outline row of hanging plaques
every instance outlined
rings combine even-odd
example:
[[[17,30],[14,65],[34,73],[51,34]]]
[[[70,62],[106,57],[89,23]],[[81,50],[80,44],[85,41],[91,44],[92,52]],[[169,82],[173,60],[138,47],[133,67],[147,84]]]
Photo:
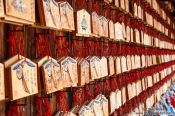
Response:
[[[96,97],[96,98],[92,100],[87,104],[85,104],[80,107],[76,106],[78,107],[75,107],[69,112],[60,111],[55,114],[55,116],[76,116],[76,113],[79,116],[108,116],[109,114],[109,104],[108,100],[104,95],[100,94]]]
[[[14,100],[26,97],[32,95],[36,94],[42,90],[44,90],[45,94],[49,94],[68,87],[80,85],[81,86],[87,84],[92,81],[105,77],[126,72],[135,69],[142,68],[154,65],[158,65],[158,64],[172,61],[175,59],[174,55],[161,55],[157,56],[153,55],[147,56],[142,55],[142,56],[135,55],[129,56],[111,57],[113,56],[106,57],[102,56],[101,58],[94,56],[85,58],[79,58],[63,57],[58,59],[54,59],[48,56],[34,62],[19,55],[17,55],[4,62],[4,64],[0,64],[0,86],[1,84],[0,91],[1,89],[0,98],[1,100],[5,99],[5,90],[7,96],[10,100]],[[4,86],[4,81],[9,84],[5,85]],[[5,76],[5,81],[4,79]]]
[[[137,82],[129,83],[125,88],[125,86],[120,89],[118,89],[114,92],[111,92],[110,95],[109,99],[110,105],[110,113],[112,113],[117,109],[121,107],[121,106],[125,104],[127,98],[127,96],[129,100],[130,100],[136,96],[138,96],[141,92],[146,90],[146,89],[151,87],[165,78],[165,77],[173,72],[175,68],[174,64],[173,66],[170,67],[165,69],[160,72],[158,72],[155,74],[139,80]],[[160,99],[161,93],[163,92],[159,93],[161,92],[157,92],[156,91],[155,96],[154,98],[152,95],[151,100],[151,102],[149,98],[147,102],[146,100],[146,104],[147,108],[149,108],[155,103],[156,99]],[[166,71],[169,73],[164,73],[164,71]],[[126,94],[128,91],[128,97]],[[169,84],[171,84],[170,82]]]
[[[104,37],[116,40],[121,40],[129,42],[135,42],[141,44],[153,46],[153,41],[152,36],[149,35],[137,29],[133,29],[129,26],[127,26],[123,23],[116,22],[115,24],[112,20],[107,19],[103,16],[99,16],[96,12],[92,12],[92,14],[90,14],[84,9],[80,10],[76,12],[76,17],[77,21],[76,21],[74,21],[74,11],[70,4],[67,2],[58,2],[58,3],[53,0],[49,1],[50,0],[43,1],[45,0],[40,0],[38,1],[39,7],[39,11],[41,24],[51,28],[60,29],[58,30],[74,31],[75,29],[76,28],[76,34],[78,36],[89,36]],[[34,23],[35,21],[35,1],[33,0],[31,1],[25,0],[22,2],[18,2],[21,0],[8,0],[5,2],[5,6],[6,12],[1,16],[3,17],[7,20],[18,22],[18,21],[22,23],[28,21],[26,22]],[[159,39],[155,38],[155,46],[158,47],[171,49],[173,48],[172,44],[164,41],[159,41]],[[167,36],[168,32],[167,29],[161,28],[158,29],[163,29]],[[1,9],[5,8],[3,6],[3,1],[0,1],[1,5]],[[29,14],[26,16],[22,14],[24,14]],[[75,22],[76,22],[76,26],[75,28]],[[3,9],[2,12],[4,11]]]

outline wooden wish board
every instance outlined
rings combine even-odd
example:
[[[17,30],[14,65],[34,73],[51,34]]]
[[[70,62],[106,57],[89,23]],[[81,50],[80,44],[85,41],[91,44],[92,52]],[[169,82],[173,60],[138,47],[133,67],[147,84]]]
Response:
[[[120,57],[116,57],[115,61],[115,65],[113,66],[115,66],[115,70],[116,74],[118,74],[122,73],[121,62],[121,58]]]
[[[116,97],[116,93],[115,92],[111,92],[109,97],[110,107],[110,114],[111,114],[115,111],[117,104],[117,103],[116,99],[117,101]]]
[[[100,65],[101,67],[100,63],[101,65],[100,60],[98,57],[94,56],[89,58],[88,59],[90,66],[90,81],[93,81],[95,79],[99,79],[101,76],[101,70],[100,67],[101,69]]]
[[[114,0],[114,3],[116,7],[119,7],[120,5],[120,1],[118,0]]]
[[[92,12],[92,17],[91,15],[92,19],[92,27],[91,25],[92,29],[92,35],[94,36],[98,36],[99,34],[99,25],[100,23],[98,14],[96,12]]]
[[[94,102],[94,110],[95,116],[103,116],[103,105],[101,101],[99,100],[101,99],[95,99]]]
[[[108,67],[107,58],[103,56],[100,60],[100,64],[101,68],[100,67],[101,71],[101,77],[105,77],[108,76]]]
[[[112,20],[110,20],[109,23],[109,38],[111,39],[115,39],[115,28],[114,24]]]
[[[103,1],[109,4],[110,4],[114,1],[112,0],[105,0]]]
[[[88,103],[88,107],[90,108],[90,116],[95,116],[96,115],[94,109],[94,103],[95,99],[91,100],[89,104]]]
[[[73,85],[78,83],[78,74],[77,61],[74,59],[70,57],[65,57],[67,58],[64,58],[59,61],[61,65],[61,76],[63,80],[63,86],[65,87],[69,87]]]
[[[120,40],[124,40],[123,33],[122,29],[123,30],[122,24],[118,22],[116,23],[115,24],[115,40],[119,41]]]
[[[75,30],[77,30],[77,34],[75,35],[80,36],[90,36],[91,34],[91,17],[89,13],[84,9],[77,11],[77,18],[76,16],[77,20],[77,23],[76,21],[77,25],[77,29]]]
[[[100,16],[99,19],[99,34],[100,36],[108,38],[108,21],[104,16]]]
[[[13,22],[25,23],[29,24],[33,24],[35,21],[35,0],[6,0],[5,3],[5,19]]]
[[[10,94],[9,98],[12,100],[16,100],[22,98],[32,95],[37,94],[38,92],[38,88],[37,71],[37,65],[30,60],[26,58],[21,58],[23,59],[19,60],[7,68],[7,73],[9,73],[9,77],[10,90]]]
[[[60,65],[57,62],[57,61],[52,58],[50,58],[42,65],[41,70],[42,68],[42,74],[44,86],[44,90],[46,94],[49,94],[57,91],[62,89],[61,73]]]
[[[89,83],[90,76],[90,72],[89,67],[90,69],[89,62],[87,60],[83,59],[79,61],[78,64],[78,84],[80,85],[84,85],[88,83]]]
[[[103,95],[102,94],[102,99],[101,100],[103,107],[103,114],[104,116],[108,116],[109,114],[109,103],[107,98]]]
[[[69,3],[65,1],[66,2],[60,2],[59,4],[60,12],[61,22],[61,26],[63,30],[71,31],[75,30],[74,19],[74,11],[72,7]]]
[[[116,109],[117,109],[122,106],[122,100],[123,102],[122,97],[122,91],[117,89],[115,92],[116,94],[116,99],[115,97],[116,101]]]
[[[4,4],[3,0],[0,0],[0,18],[4,17]]]
[[[115,74],[114,60],[115,59],[111,56],[109,56],[107,60],[108,60],[108,72],[109,76],[111,76]]]
[[[41,24],[46,26],[52,28],[60,30],[61,28],[60,14],[59,9],[58,3],[54,0],[38,0],[39,14]]]
[[[4,65],[0,63],[0,101],[5,99],[5,88],[4,75]]]

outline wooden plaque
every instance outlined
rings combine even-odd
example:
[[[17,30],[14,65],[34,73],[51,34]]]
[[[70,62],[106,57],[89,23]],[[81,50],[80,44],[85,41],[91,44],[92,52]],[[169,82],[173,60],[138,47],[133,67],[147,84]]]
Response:
[[[133,83],[132,84],[133,96],[134,98],[137,94],[136,89],[136,83],[135,82]]]
[[[95,98],[94,103],[94,108],[95,116],[103,116],[103,105],[101,101],[100,100],[96,100]]]
[[[136,90],[137,96],[141,93],[142,89],[141,86],[142,88],[141,81],[142,80],[138,80],[136,83]]]
[[[4,4],[3,0],[0,0],[0,18],[4,17]]]
[[[60,14],[59,9],[58,3],[54,0],[38,0],[40,20],[42,24],[46,26],[51,28],[58,29],[60,30],[61,28]]]
[[[63,80],[64,84],[63,86],[65,87],[69,87],[73,85],[78,83],[78,74],[77,65],[77,61],[74,59],[70,57],[68,57],[64,58],[64,59],[60,61],[61,67],[61,76]]]
[[[121,90],[122,94],[122,104],[125,104],[126,100],[126,88],[124,87],[123,86]]]
[[[132,54],[131,59],[132,69],[135,69],[136,68],[135,61],[135,56],[133,55]]]
[[[5,11],[6,11],[5,13],[7,17],[5,17],[5,19],[10,20],[15,22],[18,21],[16,22],[20,21],[18,22],[23,23],[23,19],[25,23],[25,21],[26,21],[34,23],[35,21],[35,0],[21,0],[23,1],[19,0],[6,0],[5,3]]]
[[[142,68],[146,66],[146,62],[145,55],[142,55],[141,58]]]
[[[5,100],[5,83],[4,80],[5,82],[4,77],[5,77],[4,72],[4,65],[0,63],[0,101],[3,100]]]
[[[136,68],[141,68],[141,61],[140,56],[136,55],[135,58],[135,62]]]
[[[44,84],[44,89],[46,94],[49,94],[57,91],[63,89],[62,86],[61,75],[61,71],[60,66],[57,62],[57,61],[53,59],[50,59],[42,65],[42,69]]]
[[[77,65],[77,61],[74,59],[70,57],[69,56],[68,63],[68,69],[71,76],[71,79],[73,83],[71,84],[77,84],[78,82],[78,74]]]
[[[120,6],[124,11],[125,9],[125,0],[120,0]]]
[[[109,76],[111,76],[115,74],[114,60],[115,59],[111,56],[109,56],[108,59],[108,72]]]
[[[108,21],[104,16],[100,16],[99,19],[99,35],[103,37],[106,37],[107,39],[108,35]]]
[[[130,36],[130,41],[133,42],[134,42],[134,33],[133,28],[130,28],[131,35]]]
[[[140,33],[136,28],[135,31],[135,42],[140,44]],[[144,36],[144,38],[145,38],[145,37]]]
[[[88,61],[87,61],[84,59],[82,59],[78,64],[78,83],[79,85],[83,85],[89,83],[90,76],[90,72],[89,68],[90,68]]]
[[[38,89],[37,74],[37,65],[30,60],[28,59],[22,59],[18,61],[15,64],[11,65],[8,69],[10,76],[9,75],[10,81],[10,87],[11,91],[10,94],[10,98],[11,100],[15,100],[29,96],[38,93]]]
[[[129,0],[125,0],[125,6],[126,12],[129,12]]]
[[[117,100],[116,102],[117,99],[116,98],[116,93],[115,92],[111,92],[109,97],[110,101],[110,114],[111,114],[115,111],[116,107]]]
[[[114,0],[114,3],[116,7],[119,7],[119,0]]]
[[[124,40],[126,40],[127,35],[126,31],[126,27],[124,23],[122,21],[122,32]]]
[[[124,57],[121,57],[121,66],[122,72],[126,72],[127,70],[127,62],[126,57],[122,56]]]
[[[108,103],[109,105],[108,100],[105,96],[102,96],[101,103],[102,101],[103,109],[103,116],[108,116],[109,114],[109,107]]]
[[[110,20],[109,23],[109,38],[111,39],[115,39],[115,28],[114,24],[112,20]]]
[[[133,90],[132,92],[133,87],[132,89],[132,84],[129,83],[127,86],[128,96],[129,101],[133,96]]]
[[[88,103],[88,107],[90,108],[90,116],[95,116],[94,105],[94,101],[96,100],[92,99],[94,100],[91,100],[89,104]]]
[[[92,116],[92,114],[90,108],[87,106],[83,105],[78,112],[78,116],[84,116],[85,115]]]
[[[115,97],[116,101],[116,109],[117,109],[122,106],[122,94],[121,90],[116,89],[118,90],[115,91],[116,95],[116,99]]]
[[[115,68],[116,74],[120,74],[122,72],[121,68],[121,64],[120,57],[117,57],[115,60]]]
[[[92,57],[88,59],[90,64],[90,79],[91,81],[95,79],[97,79],[101,77],[101,73],[100,69],[101,71],[100,66],[100,59],[94,56],[95,57]]]
[[[105,0],[103,1],[109,4],[113,2],[113,0]]]
[[[98,36],[99,34],[99,26],[100,22],[99,21],[99,17],[97,13],[96,12],[92,12],[92,27],[91,25],[92,29],[92,33],[94,36]]]
[[[118,22],[116,23],[115,24],[115,39],[118,40],[124,40],[123,34],[122,29],[123,31],[122,27],[123,28],[121,24]]]
[[[138,14],[138,8],[136,3],[134,3],[134,16],[136,16],[137,18]]]
[[[83,36],[87,36],[91,35],[91,18],[89,13],[84,9],[77,11],[77,35]]]
[[[126,28],[126,41],[129,42],[131,41],[131,34],[130,27],[128,25]]]
[[[131,59],[130,55],[128,55],[126,61],[127,59],[127,68],[129,72],[132,68]]]
[[[61,22],[61,26],[63,30],[66,30],[71,31],[75,30],[74,19],[74,11],[72,7],[69,3],[65,1],[66,2],[60,2],[59,5],[60,12]]]
[[[104,77],[108,76],[108,67],[107,58],[103,56],[100,60],[100,65],[101,69],[100,67],[101,71],[101,77]]]
[[[141,20],[142,18],[142,11],[141,6],[138,6],[138,16]]]

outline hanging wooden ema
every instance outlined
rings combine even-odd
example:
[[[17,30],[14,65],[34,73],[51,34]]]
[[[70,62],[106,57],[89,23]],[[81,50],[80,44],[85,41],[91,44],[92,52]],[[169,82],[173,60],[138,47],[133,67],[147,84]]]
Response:
[[[99,34],[100,36],[108,38],[108,21],[104,16],[100,16],[99,19]]]
[[[121,58],[119,57],[118,56],[115,60],[115,70],[116,74],[120,74],[122,71],[121,62]]]
[[[89,83],[90,73],[89,69],[90,65],[89,67],[89,62],[87,60],[83,59],[79,61],[78,64],[78,84],[80,85],[84,85],[88,83]]]
[[[60,15],[58,3],[54,0],[36,0],[38,1],[39,13],[40,20],[41,24],[51,28],[58,29],[58,30],[62,28],[61,27]]]
[[[97,96],[94,101],[94,111],[96,116],[108,116],[109,113],[108,108],[108,101],[105,96],[100,94],[100,95]]]
[[[89,57],[88,59],[90,66],[90,81],[94,81],[92,80],[97,79],[101,77],[100,64],[100,59],[98,57],[94,56],[93,57]]]
[[[101,100],[103,107],[103,112],[104,116],[108,116],[109,114],[109,108],[108,110],[109,106],[108,99],[103,95],[102,94],[102,99]]]
[[[88,107],[90,108],[90,116],[95,116],[94,105],[95,99],[91,100],[89,104],[88,103]]]
[[[105,77],[108,76],[108,67],[107,58],[103,56],[100,60],[101,68],[100,67],[101,71],[101,77]]]
[[[91,21],[90,14],[84,9],[77,11],[77,23],[76,21],[77,25],[77,30],[76,28],[77,32],[76,35],[79,36],[90,36],[91,34]]]
[[[119,7],[119,2],[120,4],[119,0],[114,0],[114,3],[116,7]]]
[[[69,87],[77,84],[78,82],[78,74],[77,65],[77,61],[74,59],[70,57],[65,57],[67,58],[63,58],[58,61],[61,65],[61,76],[63,80],[64,85],[62,86],[66,87]]]
[[[71,31],[75,30],[74,21],[74,11],[72,7],[69,3],[65,1],[66,2],[60,2],[59,5],[60,11],[61,21],[61,25],[62,29],[67,31]]]
[[[110,103],[110,114],[111,114],[115,111],[117,102],[116,99],[116,93],[115,92],[111,92],[109,97]]]
[[[105,0],[103,1],[109,4],[113,2],[113,0]]]
[[[110,20],[109,23],[109,38],[111,39],[115,39],[115,29],[114,24],[112,20]]]
[[[96,116],[103,116],[103,105],[100,101],[99,99],[95,99],[94,102],[94,111]]]
[[[114,64],[114,58],[111,56],[109,56],[108,59],[108,72],[109,76],[111,76],[115,74],[115,70],[113,69],[115,69]]]
[[[5,62],[4,63],[5,68],[7,69],[6,71],[8,83],[10,86],[10,90],[8,90],[7,95],[9,96],[10,100],[15,100],[26,97],[32,95],[36,94],[38,93],[38,89],[37,72],[37,65],[30,60],[21,56],[16,55]]]
[[[90,107],[83,105],[78,112],[78,116],[83,116],[87,115],[88,116],[93,116],[91,111]]]
[[[33,24],[35,21],[35,0],[6,0],[5,3],[5,19],[9,21],[28,24]]]
[[[0,101],[5,99],[5,90],[4,77],[4,65],[0,63]]]
[[[60,66],[57,62],[57,61],[52,58],[48,58],[41,67],[42,71],[42,75],[44,83],[44,89],[46,94],[52,93],[59,90],[63,89],[62,86],[61,77],[61,73]]]
[[[124,40],[123,34],[122,29],[123,31],[122,23],[121,25],[118,21],[116,24],[115,22],[115,38],[117,41],[122,40]]]
[[[4,4],[3,0],[0,0],[0,18],[4,17]]]
[[[92,12],[92,35],[95,36],[99,36],[99,26],[100,22],[99,21],[99,17],[97,13],[96,12]]]

